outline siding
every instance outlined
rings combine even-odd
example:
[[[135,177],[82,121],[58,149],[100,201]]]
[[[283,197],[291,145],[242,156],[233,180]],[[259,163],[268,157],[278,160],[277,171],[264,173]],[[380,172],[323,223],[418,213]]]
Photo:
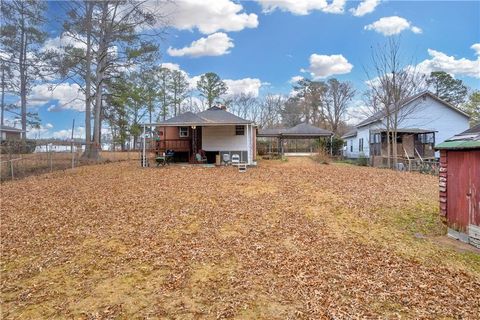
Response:
[[[245,129],[245,135],[239,136],[235,135],[235,126],[213,126],[209,127],[202,127],[202,149],[206,151],[248,151],[247,142],[247,132]]]

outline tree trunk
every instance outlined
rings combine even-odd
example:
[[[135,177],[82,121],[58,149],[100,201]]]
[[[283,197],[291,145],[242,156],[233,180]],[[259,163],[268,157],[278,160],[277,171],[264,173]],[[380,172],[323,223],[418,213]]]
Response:
[[[86,46],[87,44],[86,53],[86,59],[85,82],[85,146],[85,150],[82,156],[84,158],[90,158],[91,148],[91,141],[92,143],[91,134],[91,72],[92,55],[91,44],[92,21],[93,7],[93,2],[85,2],[86,8]]]
[[[4,123],[4,119],[5,103],[5,71],[4,64],[2,61],[2,66],[1,85],[1,118],[0,123],[3,127]]]
[[[21,35],[19,63],[20,83],[21,110],[22,137],[22,140],[25,141],[26,139],[26,129],[27,125],[26,120],[26,102],[27,104],[26,98],[27,94],[26,85],[26,69],[25,71],[26,64],[25,62],[27,58],[26,55],[26,51],[27,43],[25,27],[25,19],[23,9],[24,4],[22,1],[22,5],[21,22],[20,29]]]

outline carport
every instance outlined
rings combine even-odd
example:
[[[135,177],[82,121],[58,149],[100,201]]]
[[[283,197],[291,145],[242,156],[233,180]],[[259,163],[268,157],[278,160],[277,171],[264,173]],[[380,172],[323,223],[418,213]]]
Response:
[[[272,154],[277,154],[282,156],[286,154],[285,149],[285,142],[293,140],[295,141],[294,147],[289,148],[287,153],[291,155],[296,155],[311,154],[314,150],[303,150],[299,151],[297,147],[297,141],[302,140],[310,140],[310,141],[323,138],[332,140],[333,136],[333,132],[305,123],[302,123],[290,128],[272,128],[260,129],[257,134],[257,138],[264,138],[268,139],[268,144],[267,153]],[[276,148],[274,145],[275,142]]]

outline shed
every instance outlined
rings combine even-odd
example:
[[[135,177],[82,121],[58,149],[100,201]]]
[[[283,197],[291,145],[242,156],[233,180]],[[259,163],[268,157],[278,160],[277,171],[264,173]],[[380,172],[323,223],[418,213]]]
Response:
[[[464,242],[470,243],[477,247],[480,247],[480,124],[452,137],[436,146],[436,149],[440,151],[440,175],[439,179],[440,195],[440,214],[445,217],[448,228],[448,235]]]
[[[0,141],[9,140],[16,140],[20,139],[22,134],[24,131],[21,129],[3,125],[0,125]]]

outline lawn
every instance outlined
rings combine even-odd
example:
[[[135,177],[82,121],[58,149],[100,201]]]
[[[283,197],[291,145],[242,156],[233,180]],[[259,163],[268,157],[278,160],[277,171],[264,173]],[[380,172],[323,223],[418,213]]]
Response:
[[[470,250],[460,250],[442,238],[445,228],[438,216],[437,177],[346,165],[320,165],[308,159],[291,159],[286,162],[266,161],[242,174],[232,168],[167,167],[141,169],[136,161],[82,167],[1,184],[1,311],[4,319],[75,318],[95,319],[114,318],[214,319],[221,318],[250,319],[453,318],[476,319],[480,313],[480,254]]]

